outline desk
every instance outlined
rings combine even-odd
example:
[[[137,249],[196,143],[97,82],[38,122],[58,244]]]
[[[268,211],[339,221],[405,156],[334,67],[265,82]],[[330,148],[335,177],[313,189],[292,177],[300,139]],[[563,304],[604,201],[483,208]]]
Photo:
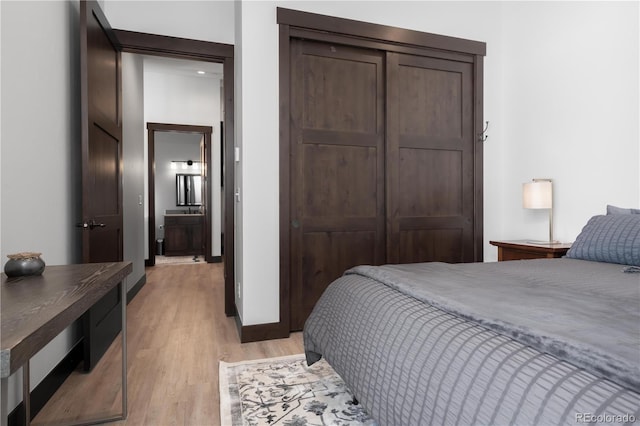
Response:
[[[1,339],[0,368],[2,383],[2,426],[7,423],[7,387],[8,377],[23,366],[23,401],[25,408],[27,426],[30,422],[30,405],[29,360],[34,355],[62,331],[70,325],[114,287],[120,283],[122,292],[122,392],[122,419],[126,418],[126,291],[124,279],[132,270],[132,262],[116,262],[53,266],[47,266],[42,276],[32,276],[8,278],[2,273],[1,292]],[[108,421],[117,419],[102,419],[99,421]]]

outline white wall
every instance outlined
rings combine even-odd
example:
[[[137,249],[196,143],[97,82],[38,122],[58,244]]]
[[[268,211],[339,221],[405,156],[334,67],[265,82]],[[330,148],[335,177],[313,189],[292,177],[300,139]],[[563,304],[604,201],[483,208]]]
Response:
[[[548,226],[546,211],[525,210],[521,206],[521,184],[534,178],[554,178],[555,202],[555,237],[563,241],[573,241],[589,218],[597,214],[604,214],[606,204],[637,208],[640,203],[640,135],[638,130],[639,104],[639,57],[638,2],[525,2],[505,4],[504,37],[505,62],[503,91],[505,110],[503,121],[507,139],[504,145],[505,152],[502,213],[504,226],[498,237],[546,239]]]
[[[243,255],[243,225],[242,216],[243,212],[241,200],[244,195],[241,191],[243,187],[242,173],[243,169],[243,163],[242,159],[243,155],[242,142],[243,138],[242,101],[242,77],[243,69],[242,52],[243,48],[242,39],[242,2],[235,2],[235,43],[234,68],[235,73],[234,80],[235,84],[234,91],[234,132],[235,138],[234,145],[238,150],[234,164],[234,182],[235,186],[234,207],[234,297],[238,315],[244,325],[244,316],[241,290],[242,289],[244,264]]]
[[[0,256],[3,264],[7,254],[23,251],[41,251],[47,266],[80,262],[79,232],[74,225],[80,218],[80,194],[77,177],[79,172],[79,90],[78,15],[79,5],[77,1],[39,2],[3,2],[0,28],[2,57],[1,70],[1,195],[1,224],[2,244]],[[31,360],[31,388],[35,387],[68,352],[79,338],[79,327],[73,325],[64,331]],[[12,410],[21,400],[21,369],[9,379],[8,410]]]
[[[2,163],[2,118],[2,104],[0,101],[0,166]],[[0,203],[0,253],[2,253],[2,225],[1,227],[2,219],[2,215],[1,202]],[[0,54],[0,82],[2,81],[2,57]],[[1,201],[2,188],[2,173],[0,173],[0,199]],[[2,21],[2,4],[0,1],[0,24]],[[0,46],[2,46],[2,31],[0,31]],[[2,98],[2,86],[0,83],[0,99]],[[1,395],[2,390],[0,390],[0,400],[2,400]]]
[[[163,73],[150,71],[145,67],[144,76],[145,98],[145,123],[152,122],[208,126],[213,128],[211,145],[212,161],[210,165],[212,212],[212,256],[221,256],[221,221],[220,142],[220,78]],[[144,219],[148,221],[148,216]]]
[[[145,276],[144,253],[145,246],[144,231],[144,182],[147,168],[144,159],[144,102],[143,71],[142,56],[128,53],[122,53],[122,60],[123,155],[123,239],[124,259],[133,262],[133,272],[125,278],[128,291]]]
[[[105,0],[103,10],[113,28],[192,39],[230,44],[234,44],[234,0],[188,1],[181,0],[167,1],[155,1]]]

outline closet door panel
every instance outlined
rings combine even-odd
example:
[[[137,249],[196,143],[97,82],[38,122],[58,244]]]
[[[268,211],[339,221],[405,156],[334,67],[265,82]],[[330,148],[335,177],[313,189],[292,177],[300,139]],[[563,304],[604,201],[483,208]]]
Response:
[[[376,134],[377,126],[377,83],[378,64],[369,62],[370,57],[355,52],[351,49],[340,46],[316,45],[307,49],[303,61],[303,77],[305,96],[302,100],[303,106],[303,129],[315,129],[333,132],[348,132],[370,134]]]
[[[299,331],[325,288],[348,268],[361,264],[379,264],[385,261],[384,212],[384,112],[383,58],[380,52],[323,43],[292,40],[291,63],[291,113],[290,132],[291,266],[290,298],[291,306],[291,329]]]
[[[387,198],[388,208],[387,251],[389,263],[402,263],[436,261],[453,262],[473,262],[473,205],[474,201],[473,162],[473,107],[472,66],[468,63],[390,53],[387,57],[388,76],[387,133]]]
[[[399,123],[401,137],[414,136],[433,139],[446,138],[454,141],[460,139],[463,134],[462,122],[463,118],[461,114],[463,106],[462,91],[462,73],[454,72],[450,69],[446,70],[431,68],[436,66],[435,61],[431,59],[432,67],[424,68],[414,62],[414,64],[402,63],[398,69],[398,86],[399,96],[402,101]],[[448,61],[445,65],[451,65]]]
[[[350,217],[355,218],[376,217],[378,210],[376,191],[377,191],[377,149],[373,147],[358,147],[339,145],[306,144],[303,148],[303,217],[310,221],[318,218],[337,217],[346,218]]]
[[[302,312],[311,312],[315,304],[329,284],[344,273],[344,271],[356,265],[365,264],[374,264],[376,260],[376,240],[377,236],[375,231],[339,231],[335,230],[330,232],[324,230],[320,232],[305,232],[303,239],[306,255],[303,260],[302,275],[302,281],[304,285],[301,289],[298,309]]]
[[[411,230],[406,223],[400,234],[400,257],[404,263],[412,263],[423,262],[427,259],[438,262],[462,262],[463,236],[461,229],[425,229]]]
[[[456,150],[400,148],[399,153],[399,165],[398,172],[400,188],[409,188],[419,182],[419,192],[408,190],[399,191],[397,198],[398,206],[398,216],[403,217],[457,217],[463,214],[462,188],[463,184],[462,167],[463,163],[461,151]],[[430,185],[429,182],[439,182],[439,185]]]

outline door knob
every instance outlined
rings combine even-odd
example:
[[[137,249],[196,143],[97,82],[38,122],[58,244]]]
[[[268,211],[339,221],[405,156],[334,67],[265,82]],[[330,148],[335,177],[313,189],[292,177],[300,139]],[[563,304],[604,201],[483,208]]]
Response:
[[[296,229],[300,227],[300,224],[298,220],[294,219],[291,223],[292,227]]]
[[[101,227],[102,228],[106,226],[104,223],[98,223],[93,219],[91,219],[91,220],[87,222],[77,223],[76,226],[84,229],[88,229],[91,230],[97,227]]]

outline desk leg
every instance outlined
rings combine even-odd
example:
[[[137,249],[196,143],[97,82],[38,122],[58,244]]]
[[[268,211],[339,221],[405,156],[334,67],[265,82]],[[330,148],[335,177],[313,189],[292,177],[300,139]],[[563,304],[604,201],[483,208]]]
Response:
[[[25,425],[30,426],[30,414],[31,409],[30,404],[30,362],[28,359],[22,367],[23,375],[23,403],[25,418]],[[3,426],[7,426],[8,422],[8,381],[9,377],[1,379],[1,387],[0,392],[1,396],[0,423]]]
[[[124,280],[120,283],[121,287],[121,299],[122,329],[121,333],[122,341],[122,415],[123,421],[127,419],[128,412],[127,405],[127,317],[126,313],[127,297],[126,280]]]
[[[1,405],[0,408],[0,426],[7,426],[8,420],[8,377],[1,379],[0,390]]]
[[[22,367],[23,373],[23,402],[25,417],[25,426],[30,426],[30,414],[31,409],[30,404],[30,362],[28,359]]]

